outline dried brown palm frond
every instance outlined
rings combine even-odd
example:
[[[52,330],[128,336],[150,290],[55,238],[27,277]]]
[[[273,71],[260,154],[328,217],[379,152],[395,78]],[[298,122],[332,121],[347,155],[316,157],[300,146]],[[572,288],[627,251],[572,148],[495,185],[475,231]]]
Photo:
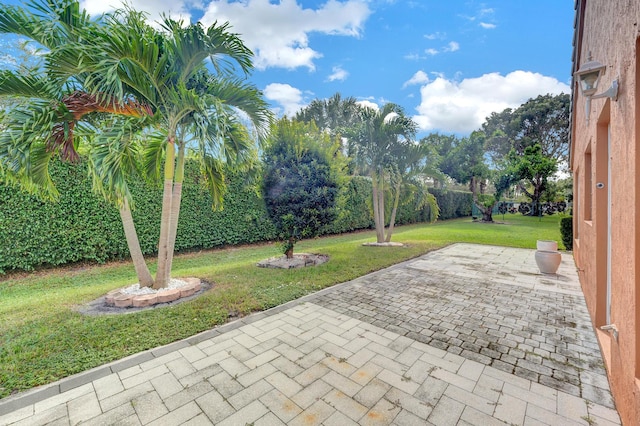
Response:
[[[73,138],[73,131],[77,122],[81,120],[87,114],[98,112],[102,112],[133,117],[151,116],[153,113],[149,105],[139,102],[134,99],[129,99],[123,102],[118,102],[96,95],[81,91],[75,91],[70,94],[63,97],[62,102],[68,112],[59,122],[54,125],[51,136],[47,142],[47,149],[52,150],[60,150],[60,154],[63,159],[69,161],[77,161],[79,157],[74,145]],[[72,119],[66,119],[70,115]]]

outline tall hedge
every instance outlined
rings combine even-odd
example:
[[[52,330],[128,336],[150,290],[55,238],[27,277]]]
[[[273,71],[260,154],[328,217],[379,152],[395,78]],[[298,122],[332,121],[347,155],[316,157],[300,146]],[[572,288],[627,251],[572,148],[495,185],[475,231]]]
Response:
[[[442,220],[471,216],[473,203],[472,194],[469,192],[446,190],[433,188],[429,188],[429,192],[433,194],[436,197],[440,211],[439,219]]]
[[[85,261],[102,262],[130,257],[117,209],[91,192],[91,183],[84,164],[71,164],[54,162],[51,170],[53,179],[61,195],[58,203],[44,202],[17,189],[0,184],[0,271],[29,270],[42,266],[52,266]],[[207,249],[223,246],[275,240],[275,229],[268,217],[264,202],[255,190],[247,187],[240,176],[229,176],[223,211],[212,211],[210,197],[202,185],[200,173],[196,164],[187,162],[175,251]],[[373,228],[373,221],[370,208],[371,186],[370,179],[355,176],[349,178],[340,190],[337,202],[338,216],[334,222],[322,229],[322,234],[333,234]],[[162,194],[161,187],[152,187],[141,180],[129,183],[136,203],[133,215],[143,254],[154,254],[157,250]],[[438,199],[441,219],[470,215],[470,193],[445,192],[429,189]],[[428,211],[413,211],[410,206],[398,209],[399,224],[425,221]]]
[[[52,167],[52,177],[60,193],[59,202],[44,202],[15,188],[0,185],[0,271],[17,269],[30,270],[38,266],[50,266],[82,261],[104,262],[108,260],[130,257],[117,209],[92,193],[85,164],[54,163]],[[210,248],[230,244],[249,243],[274,239],[275,231],[265,212],[264,203],[257,193],[245,187],[240,176],[230,176],[223,211],[213,212],[211,198],[200,183],[200,175],[196,164],[187,162],[180,217],[176,242],[176,251]],[[143,254],[151,254],[157,251],[161,210],[162,190],[158,187],[152,187],[140,180],[130,184],[135,203],[133,215]]]
[[[322,234],[334,234],[348,232],[363,229],[370,229],[374,227],[374,223],[370,207],[370,202],[372,188],[371,181],[367,178],[359,176],[352,176],[348,180],[341,188],[338,195],[337,204],[337,218],[333,223],[323,227]]]

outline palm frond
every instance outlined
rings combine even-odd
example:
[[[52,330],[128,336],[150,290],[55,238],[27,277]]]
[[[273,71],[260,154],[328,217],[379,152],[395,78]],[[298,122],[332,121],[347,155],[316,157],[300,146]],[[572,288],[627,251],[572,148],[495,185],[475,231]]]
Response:
[[[0,71],[0,96],[11,96],[27,98],[32,98],[52,100],[56,100],[60,99],[61,93],[61,87],[40,74],[25,75],[6,70]]]
[[[213,204],[212,205],[213,210],[221,210],[224,194],[226,190],[225,178],[223,165],[221,161],[211,156],[201,156],[201,171],[205,176],[207,187],[212,197]]]
[[[258,141],[262,142],[266,139],[270,127],[273,121],[273,115],[268,106],[268,103],[264,100],[262,92],[253,85],[239,78],[222,78],[218,76],[211,76],[207,82],[208,90],[206,95],[216,99],[220,103],[244,114],[250,123],[256,135]]]
[[[92,140],[89,157],[89,170],[92,178],[94,191],[100,194],[107,200],[121,207],[125,201],[133,208],[134,204],[127,182],[127,178],[136,175],[140,168],[138,135],[141,123],[137,120],[128,120],[116,119],[111,122],[109,127],[98,133]]]
[[[142,168],[146,178],[154,182],[160,182],[164,155],[168,135],[165,128],[143,135],[144,140],[142,156]]]
[[[81,10],[79,2],[75,0],[31,0],[24,3],[24,7],[9,5],[3,5],[3,11],[0,15],[0,33],[9,33],[23,36],[40,44],[48,49],[53,49],[70,41],[77,40],[82,30],[94,24],[90,16],[85,10]]]
[[[45,198],[56,199],[58,195],[48,170],[49,163],[54,153],[47,149],[45,142],[47,128],[44,122],[49,113],[46,108],[36,109],[25,109],[19,106],[3,116],[1,126],[3,130],[0,134],[0,168],[2,172],[2,178],[6,183],[19,185],[29,192]]]

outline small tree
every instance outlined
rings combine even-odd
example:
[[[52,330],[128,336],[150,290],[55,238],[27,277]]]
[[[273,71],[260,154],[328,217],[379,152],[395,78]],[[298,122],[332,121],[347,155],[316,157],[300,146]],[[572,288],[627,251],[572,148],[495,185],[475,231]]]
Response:
[[[396,192],[402,187],[402,173],[406,173],[406,167],[402,165],[403,157],[414,144],[413,139],[418,127],[415,122],[404,114],[404,110],[398,105],[389,103],[379,110],[368,107],[360,108],[360,121],[357,127],[348,135],[349,150],[354,160],[357,169],[363,174],[368,174],[372,182],[372,204],[377,243],[389,242],[393,231],[393,224],[388,229],[385,237],[385,193],[389,187]],[[396,182],[391,182],[393,173]]]
[[[548,180],[557,170],[557,161],[544,155],[540,144],[536,144],[525,148],[523,155],[518,155],[513,149],[509,154],[507,158],[508,165],[507,172],[527,197],[531,199],[532,205],[531,215],[536,216],[540,214],[540,204],[544,194],[548,186]]]
[[[283,251],[288,258],[292,258],[295,243],[301,239],[317,236],[322,226],[331,223],[336,215],[335,207],[338,190],[338,169],[333,165],[341,163],[339,156],[339,144],[333,142],[328,134],[318,130],[314,123],[303,123],[289,120],[285,117],[274,125],[264,153],[265,169],[263,187],[263,193],[268,212],[278,232],[278,236],[283,244]]]

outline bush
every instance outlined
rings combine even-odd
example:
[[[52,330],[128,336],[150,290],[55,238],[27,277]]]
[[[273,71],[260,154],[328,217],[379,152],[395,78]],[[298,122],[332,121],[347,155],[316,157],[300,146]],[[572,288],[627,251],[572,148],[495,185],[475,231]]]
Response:
[[[570,217],[565,217],[561,219],[560,224],[560,228],[561,238],[566,250],[572,250],[573,242],[573,219],[570,215]]]
[[[315,125],[293,122],[283,117],[274,127],[269,143],[264,152],[264,168],[263,195],[269,215],[277,231],[278,238],[283,244],[283,251],[288,258],[292,257],[295,243],[301,239],[317,236],[323,227],[333,222],[336,216],[336,196],[338,192],[338,171],[330,165],[339,148],[339,144],[332,144],[328,135],[317,130]]]
[[[363,229],[373,229],[374,223],[370,207],[372,188],[370,179],[359,176],[351,176],[347,180],[340,188],[336,202],[337,206],[337,218],[331,223],[326,225],[321,232],[323,234],[338,234]]]
[[[442,220],[471,216],[473,203],[472,194],[469,192],[445,190],[433,188],[429,188],[429,192],[435,196],[440,210],[439,219]]]

